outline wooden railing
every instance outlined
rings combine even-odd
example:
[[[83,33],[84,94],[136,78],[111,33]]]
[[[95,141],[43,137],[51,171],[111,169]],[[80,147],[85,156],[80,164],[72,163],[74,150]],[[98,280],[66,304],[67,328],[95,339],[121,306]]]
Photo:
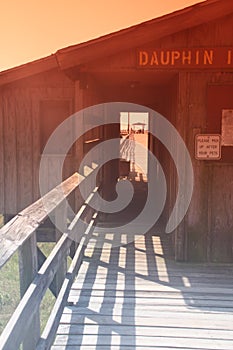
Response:
[[[2,333],[0,339],[0,350],[16,350],[22,345],[24,350],[35,350],[50,349],[54,339],[64,305],[67,299],[70,287],[81,264],[84,250],[90,232],[95,220],[97,213],[92,210],[90,215],[90,209],[89,205],[99,188],[96,187],[83,204],[78,212],[72,219],[71,222],[67,228],[67,212],[66,198],[86,179],[76,173],[52,190],[43,197],[22,211],[4,226],[0,230],[0,268],[9,260],[17,250],[19,254],[20,286],[21,300],[11,318]],[[43,263],[40,263],[37,244],[37,231],[41,225],[48,217],[52,212],[55,216],[55,223],[59,221],[59,230],[62,224],[64,229],[60,233],[60,237],[52,251],[48,257]],[[42,335],[40,331],[40,308],[41,302],[49,287],[57,298]],[[88,217],[88,225],[84,225],[81,216],[85,215],[85,212],[89,212]],[[67,258],[69,254],[72,256],[72,261],[67,272]],[[43,203],[46,201],[46,209]]]

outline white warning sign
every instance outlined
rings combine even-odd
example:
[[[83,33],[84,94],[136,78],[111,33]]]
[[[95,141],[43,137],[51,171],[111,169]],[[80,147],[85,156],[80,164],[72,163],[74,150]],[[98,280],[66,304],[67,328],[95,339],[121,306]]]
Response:
[[[221,135],[217,134],[197,134],[195,138],[195,158],[199,160],[217,160],[221,159]]]

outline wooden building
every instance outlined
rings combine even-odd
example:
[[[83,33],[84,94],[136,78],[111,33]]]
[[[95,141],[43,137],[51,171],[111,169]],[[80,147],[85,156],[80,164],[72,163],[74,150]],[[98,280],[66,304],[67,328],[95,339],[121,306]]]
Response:
[[[175,255],[177,260],[221,262],[233,262],[233,120],[225,115],[233,110],[233,0],[208,0],[201,3],[167,15],[99,38],[91,41],[59,50],[53,55],[0,73],[0,213],[6,215],[14,215],[39,197],[38,175],[41,153],[48,137],[60,122],[73,113],[86,107],[100,103],[119,101],[135,103],[146,106],[164,115],[176,128],[186,143],[192,159],[195,178],[193,197],[188,212],[174,234]],[[156,144],[156,140],[150,137],[149,148],[156,151],[165,171],[170,190],[165,214],[167,218],[175,199],[176,183],[175,169],[165,150]],[[195,139],[197,134],[222,135],[224,139],[221,148],[221,157],[206,158],[209,154],[200,152],[195,146]],[[75,165],[82,158],[88,135],[83,141],[84,145],[77,144],[66,158],[65,177],[76,171]],[[109,138],[119,133],[118,127],[114,130],[106,128],[104,137]],[[205,136],[209,143],[211,138]]]

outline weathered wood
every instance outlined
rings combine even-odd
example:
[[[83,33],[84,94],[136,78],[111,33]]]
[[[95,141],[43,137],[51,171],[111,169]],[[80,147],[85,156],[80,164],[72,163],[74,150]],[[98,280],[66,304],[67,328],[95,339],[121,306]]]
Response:
[[[226,350],[231,348],[233,339],[233,328],[232,266],[181,264],[166,258],[165,247],[161,237],[147,235],[130,244],[113,248],[110,243],[113,235],[106,234],[106,239],[101,241],[103,247],[108,241],[108,248],[101,249],[98,240],[98,234],[93,233],[96,240],[96,247],[91,243],[85,251],[84,261],[70,291],[67,305],[64,309],[54,344],[51,349],[56,350],[77,348],[84,349],[102,349],[113,348],[118,344],[121,349],[157,348],[196,349],[206,349]]]
[[[39,198],[39,166],[41,158],[40,125],[41,101],[56,101],[63,100],[70,101],[70,110],[64,118],[73,113],[73,108],[72,101],[74,93],[74,83],[58,70],[49,70],[44,74],[40,74],[24,80],[20,80],[1,89],[1,112],[3,116],[4,122],[2,131],[5,136],[2,140],[4,147],[4,157],[6,153],[7,163],[3,168],[6,185],[6,193],[3,214],[15,214],[28,205]],[[72,161],[64,166],[64,179],[69,176],[75,171],[71,171],[72,165]],[[21,74],[21,70],[24,71],[24,66],[17,70],[17,80]],[[13,192],[17,195],[18,200],[12,200]],[[46,59],[42,66],[46,68]],[[8,71],[9,76],[14,72]],[[71,168],[67,170],[67,167],[71,164]],[[11,170],[11,174],[9,173],[8,166]],[[7,155],[11,153],[11,158]],[[17,163],[15,170],[15,162]]]
[[[4,349],[5,350],[17,349],[29,329],[31,323],[33,318],[37,312],[42,299],[45,293],[52,281],[58,268],[60,262],[65,255],[67,255],[71,242],[69,238],[68,234],[64,234],[59,241],[39,271],[32,283],[27,290],[18,306],[3,332],[0,338],[2,344]]]
[[[3,132],[4,129],[3,126],[4,113],[2,108],[0,108],[0,213],[2,214],[4,213],[5,199],[4,201],[5,196],[4,191],[5,182],[4,175],[4,151]],[[3,101],[2,95],[0,98],[0,105],[2,105],[3,104],[2,99]]]
[[[69,335],[58,335],[57,340],[54,345],[60,345],[65,346],[69,345],[75,347],[82,345],[90,346],[94,346],[98,341],[99,348],[103,349],[102,346],[109,346],[109,338],[113,344],[121,343],[121,347],[131,347],[135,348],[144,346],[144,349],[148,347],[153,348],[155,344],[159,344],[162,347],[166,347],[171,349],[175,344],[177,349],[185,349],[189,348],[198,349],[203,349],[209,350],[211,345],[211,349],[216,350],[224,349],[225,350],[232,350],[232,340],[213,339],[213,340],[191,337],[192,338],[177,337],[179,336],[171,337],[167,333],[167,337],[157,336],[141,336],[131,335],[121,336],[117,334],[106,334],[97,336],[95,335],[85,334],[79,337],[76,335],[73,334]]]
[[[30,92],[26,89],[19,89],[16,96],[13,97],[16,99],[11,102],[14,104],[15,112],[15,118],[17,118],[16,129],[16,148],[17,170],[17,189],[15,189],[18,195],[17,196],[17,213],[23,209],[32,203],[33,203],[33,184],[32,177],[33,171],[32,148],[32,137],[33,139],[32,130],[32,109],[31,102],[29,105],[28,101],[30,101]]]
[[[129,312],[124,317],[125,322],[123,324],[118,322],[116,325],[123,325],[148,326],[155,327],[160,325],[163,326],[177,326],[184,328],[187,320],[187,327],[191,328],[200,323],[204,328],[209,325],[209,329],[219,329],[232,331],[231,321],[233,316],[229,313],[218,313],[214,314],[208,313],[186,313],[185,316],[181,313],[157,310],[159,311],[150,312],[145,316],[141,310],[139,315],[131,316]],[[81,325],[85,316],[87,319],[85,324],[97,324],[101,325],[113,323],[113,313],[112,309],[106,310],[108,309],[102,310],[100,314],[94,310],[84,309],[77,309],[77,306],[67,306],[64,310],[61,320],[61,324],[76,324]],[[117,313],[114,309],[114,319],[121,321],[121,310]],[[181,321],[177,325],[177,317]]]
[[[4,143],[4,175],[5,181],[4,188],[5,193],[4,198],[4,214],[13,214],[17,213],[17,174],[17,160],[16,137],[16,125],[15,127],[16,109],[13,100],[9,98],[9,94],[6,94],[3,98],[4,125],[3,133],[7,131],[7,136]],[[6,181],[8,178],[11,181]]]
[[[201,133],[208,131],[207,119],[206,90],[209,83],[232,84],[232,74],[230,70],[213,70],[209,73],[197,70],[194,74],[187,71],[183,76],[183,84],[172,86],[178,72],[163,71],[141,72],[136,69],[136,49],[159,47],[163,49],[180,48],[192,49],[199,47],[232,47],[232,4],[228,1],[211,1],[168,16],[108,36],[89,43],[59,51],[57,56],[63,67],[68,63],[75,67],[66,72],[75,82],[68,79],[64,73],[57,70],[55,65],[54,56],[2,74],[1,79],[6,82],[10,76],[15,78],[26,77],[24,73],[32,68],[31,73],[41,73],[30,78],[6,85],[1,90],[1,114],[3,118],[3,132],[5,136],[1,139],[4,159],[1,169],[5,184],[4,185],[4,213],[9,214],[15,213],[30,201],[31,195],[34,201],[39,197],[38,174],[41,153],[40,134],[40,124],[43,101],[52,102],[56,110],[56,101],[70,101],[72,112],[97,103],[117,100],[121,101],[126,100],[145,105],[161,112],[180,130],[191,153],[193,156],[193,131],[199,129]],[[221,234],[205,237],[212,228],[206,226],[206,206],[210,212],[215,209],[207,205],[207,182],[205,166],[193,160],[196,185],[189,212],[178,230],[176,259],[205,260],[217,259],[210,254],[211,241]],[[175,169],[171,169],[167,156],[164,165],[172,195],[168,194],[167,209],[172,208],[176,186],[174,179],[176,175]],[[75,153],[68,159],[64,171],[68,171],[79,163],[83,156],[83,138],[73,148]],[[222,208],[230,207],[225,189]],[[80,73],[78,61],[88,57]],[[228,256],[228,261],[232,260],[228,248],[228,241],[223,249]],[[128,89],[131,81],[138,81],[140,86]],[[225,175],[229,179],[232,170],[230,165]],[[225,242],[230,238],[224,226],[220,231],[225,230]],[[171,24],[178,22],[182,26],[183,30]],[[192,15],[202,13],[201,18]],[[216,253],[220,260],[223,254]],[[161,33],[154,29],[160,27]],[[184,23],[178,18],[185,18]],[[76,202],[80,204],[80,196]],[[164,157],[162,152],[159,159]]]
[[[30,236],[39,226],[54,209],[80,184],[83,179],[83,177],[77,173],[75,173],[68,179],[47,194],[41,199],[40,199],[21,212],[16,216],[9,222],[0,230],[0,267],[4,265],[13,254],[17,251],[18,247],[22,245],[24,241],[30,237]],[[47,203],[45,208],[44,203]]]
[[[158,40],[167,36],[171,36],[175,33],[182,31],[191,27],[196,27],[206,21],[208,22],[225,15],[231,11],[232,11],[233,7],[230,1],[221,2],[215,1],[210,3],[202,3],[197,6],[187,8],[182,11],[180,11],[178,16],[172,14],[145,23],[141,26],[129,28],[120,32],[100,38],[94,41],[75,46],[60,50],[57,53],[57,58],[62,69],[68,69],[88,62],[106,57],[113,56],[117,53],[128,49],[132,47],[138,47],[154,41]]]
[[[36,231],[37,238],[37,242],[56,242],[56,237],[55,239],[56,234],[55,233],[55,228],[47,228],[39,227]]]
[[[20,283],[20,293],[22,298],[27,289],[35,277],[37,273],[38,269],[37,246],[36,237],[35,232],[24,242],[24,244],[23,245],[19,247],[19,261]]]
[[[13,70],[8,70],[0,74],[0,85],[8,84],[10,82],[20,79],[25,78],[34,74],[38,74],[45,71],[56,68],[57,66],[57,62],[55,56],[56,55],[50,55],[48,57],[34,61],[29,64],[25,64],[20,66]]]
[[[103,325],[99,332],[100,335],[109,334],[113,327],[115,332],[124,336],[128,335],[145,336],[151,336],[151,327],[141,326],[130,326],[114,325],[114,321],[111,325]],[[220,330],[205,328],[197,330],[193,330],[191,327],[186,330],[185,336],[188,337],[197,339],[200,338],[206,338],[210,337],[215,338],[221,338],[225,337],[226,340],[233,340],[233,333],[225,330]],[[64,334],[69,334],[69,332],[76,335],[83,335],[83,327],[79,325],[71,325],[71,327],[68,325],[60,325],[57,333]],[[169,336],[175,337],[182,338],[184,330],[177,321],[178,324],[170,328]],[[168,336],[168,333],[166,327],[158,327],[153,330],[153,337],[164,336],[162,337]],[[98,325],[87,325],[85,328],[85,334],[93,334],[97,331]]]
[[[96,345],[82,345],[78,348],[81,350],[109,350],[109,345],[105,345],[107,346],[101,344],[99,347],[96,347]],[[55,345],[50,349],[53,350],[72,350],[74,349],[73,345],[61,345],[55,346]],[[171,345],[168,346],[156,346],[156,349],[161,350],[171,350]],[[130,345],[126,345],[122,346],[122,350],[132,350],[132,344]],[[119,350],[119,345],[111,345],[111,350]],[[136,349],[139,350],[145,350],[145,346],[137,346]],[[194,350],[194,348],[185,346],[185,349],[188,350]],[[153,347],[155,343],[158,343],[155,340],[154,343],[152,346]],[[197,350],[201,349],[198,346]],[[206,349],[209,350],[209,349],[210,348]]]
[[[37,274],[38,268],[37,247],[36,236],[35,231],[24,243],[19,250],[19,260],[20,282],[20,289],[21,299],[24,295],[29,286],[32,282]],[[27,335],[23,341],[23,350],[30,350],[34,348],[38,341],[40,336],[40,321],[39,306],[37,306],[33,317],[30,324]]]
[[[72,238],[82,240],[83,228],[83,224],[81,220],[79,220],[84,212],[88,209],[88,205],[93,198],[98,188],[96,188],[86,201],[69,226],[66,233],[64,233],[42,266],[29,286],[21,301],[4,330],[0,338],[0,342],[3,346],[4,350],[18,348],[29,330],[34,318],[38,315],[38,312],[42,299],[53,280],[59,268],[60,264],[68,255],[70,247],[72,243]],[[67,188],[73,189],[74,183],[69,181],[65,191],[69,192]],[[75,186],[78,184],[79,175],[76,179]],[[61,200],[56,202],[56,206],[63,202]],[[79,259],[77,263],[81,261],[81,257],[78,257]],[[63,222],[64,224],[64,215],[62,217]],[[32,211],[32,216],[36,214]],[[36,236],[34,231],[34,240]],[[26,259],[25,255],[22,259]],[[85,243],[83,242],[80,248]],[[49,196],[52,191],[48,194]]]
[[[217,165],[210,168],[209,171],[212,171],[212,179],[211,184],[212,190],[209,194],[210,198],[213,204],[211,210],[210,227],[209,227],[211,235],[211,255],[212,261],[219,262],[233,262],[233,214],[231,209],[233,205],[233,182],[232,165]]]
[[[46,260],[47,257],[45,256],[41,250],[37,247],[38,263],[38,270],[40,269]],[[52,293],[54,296],[55,298],[57,295],[55,279],[54,278],[49,287],[49,288]]]
[[[84,234],[84,235],[81,239],[69,269],[57,299],[52,312],[48,321],[46,327],[36,348],[36,350],[43,350],[50,349],[53,343],[63,310],[67,300],[71,286],[82,262],[85,248],[85,246],[87,243],[87,238],[90,232],[95,221],[96,220],[92,219],[87,229]]]
[[[56,236],[56,241],[58,242],[61,237],[63,232],[67,232],[67,202],[63,201],[55,210],[55,216]],[[58,295],[61,287],[65,278],[65,277],[67,270],[67,255],[62,258],[62,259],[59,265],[59,267],[55,276],[56,294],[57,297]]]

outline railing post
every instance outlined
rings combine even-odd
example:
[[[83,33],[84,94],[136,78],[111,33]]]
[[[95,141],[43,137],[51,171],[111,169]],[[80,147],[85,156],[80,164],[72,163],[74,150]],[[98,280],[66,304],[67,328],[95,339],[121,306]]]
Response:
[[[32,282],[38,270],[37,248],[36,233],[34,232],[19,249],[19,262],[20,284],[20,294],[22,298],[31,282]],[[27,332],[27,334],[23,342],[23,350],[30,350],[34,349],[40,337],[40,320],[39,307]]]
[[[56,242],[57,242],[65,232],[67,228],[67,203],[65,199],[55,210],[55,220],[56,228],[55,226],[56,234],[55,232]],[[64,281],[67,270],[67,254],[62,260],[60,264],[57,272],[55,276],[56,296],[58,295],[62,285]]]

